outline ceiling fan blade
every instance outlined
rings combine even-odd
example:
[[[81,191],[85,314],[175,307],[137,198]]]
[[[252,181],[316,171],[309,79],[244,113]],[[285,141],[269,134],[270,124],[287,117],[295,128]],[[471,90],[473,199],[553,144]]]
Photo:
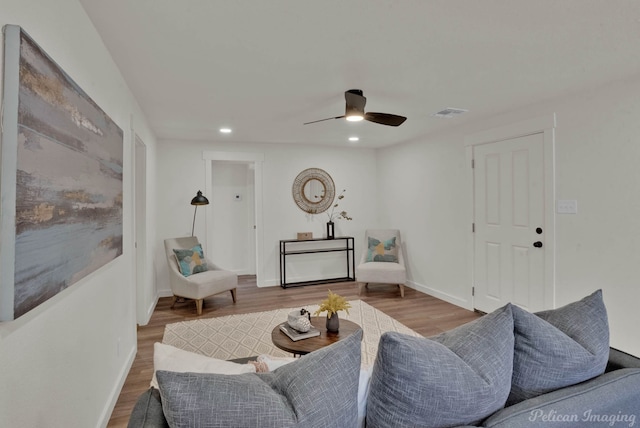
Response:
[[[364,110],[366,103],[366,97],[363,96],[363,92],[361,90],[353,89],[345,92],[346,108],[349,112],[349,110],[353,111],[354,110],[360,112],[364,114]]]
[[[345,118],[344,114],[343,116],[332,117],[318,120],[304,123],[302,124],[305,125],[320,122],[329,120]]]
[[[380,124],[391,126],[398,126],[405,122],[407,118],[402,116],[384,113],[379,113],[369,112],[365,114],[364,119],[368,121]]]

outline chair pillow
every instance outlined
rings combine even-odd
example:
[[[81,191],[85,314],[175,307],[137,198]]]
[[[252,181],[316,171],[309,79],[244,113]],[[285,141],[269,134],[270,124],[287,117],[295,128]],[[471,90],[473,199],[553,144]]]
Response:
[[[191,372],[200,373],[236,374],[249,373],[256,373],[256,366],[252,364],[240,364],[230,361],[220,360],[184,350],[165,344],[156,342],[154,345],[154,354],[153,358],[154,368],[154,372],[150,386],[159,389],[156,376],[157,371]]]
[[[398,263],[398,253],[396,245],[396,237],[393,237],[387,240],[382,241],[368,236],[368,248],[366,262],[391,262]]]
[[[199,244],[190,249],[173,249],[173,250],[178,262],[179,269],[183,276],[187,277],[193,274],[204,272],[208,270],[208,269],[201,245]]]
[[[582,382],[602,374],[605,370],[609,355],[609,331],[607,315],[602,296],[603,291],[599,290],[581,300],[557,309],[532,314],[518,307],[513,306],[515,341],[513,378],[511,392],[506,405],[511,405],[538,395]]]
[[[324,426],[352,428],[356,426],[358,413],[357,406],[358,386],[360,375],[362,330],[338,342],[306,355],[269,373],[251,373],[235,375],[183,373],[159,371],[157,375],[165,416],[171,428],[194,427],[204,420],[211,427],[317,427]]]
[[[472,322],[431,338],[412,337],[394,332],[384,333],[381,337],[372,375],[367,410],[367,428],[392,427],[445,427],[475,424],[504,406],[510,390],[513,358],[513,322],[510,304]]]

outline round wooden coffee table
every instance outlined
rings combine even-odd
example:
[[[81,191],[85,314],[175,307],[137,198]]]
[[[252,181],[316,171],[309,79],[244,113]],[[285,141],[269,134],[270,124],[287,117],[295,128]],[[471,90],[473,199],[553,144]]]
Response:
[[[293,353],[296,356],[304,355],[336,342],[345,338],[361,329],[359,325],[348,320],[340,319],[339,333],[326,332],[326,317],[311,317],[311,324],[320,331],[320,336],[294,341],[280,330],[280,324],[276,325],[272,331],[272,341],[275,346],[287,352]]]

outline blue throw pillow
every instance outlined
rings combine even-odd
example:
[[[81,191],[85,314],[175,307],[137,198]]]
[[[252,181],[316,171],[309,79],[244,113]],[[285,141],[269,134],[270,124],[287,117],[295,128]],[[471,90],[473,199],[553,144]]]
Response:
[[[398,263],[398,253],[396,245],[396,237],[393,237],[387,240],[382,241],[368,236],[368,246],[366,262],[391,262]]]
[[[518,307],[513,307],[515,342],[512,388],[507,404],[511,405],[519,402],[551,391],[582,382],[602,374],[605,370],[609,355],[609,331],[607,314],[602,297],[602,291],[599,290],[581,300],[557,309],[532,314]]]
[[[183,276],[187,277],[193,274],[204,272],[208,270],[208,269],[201,245],[199,244],[190,249],[172,249],[178,262],[179,269]]]
[[[181,373],[158,371],[157,376],[165,416],[171,428],[182,428],[199,426],[216,427],[259,427],[263,428],[304,427],[323,427],[352,428],[357,425],[358,412],[357,401],[360,372],[362,329],[350,336],[331,345],[306,355],[269,373],[251,373],[236,375]]]
[[[429,339],[409,336],[394,332],[384,333],[380,339],[377,356],[373,369],[367,406],[366,428],[425,427],[446,427],[475,424],[503,407],[508,396],[511,385],[514,337],[511,305],[507,305],[492,313],[455,329]]]

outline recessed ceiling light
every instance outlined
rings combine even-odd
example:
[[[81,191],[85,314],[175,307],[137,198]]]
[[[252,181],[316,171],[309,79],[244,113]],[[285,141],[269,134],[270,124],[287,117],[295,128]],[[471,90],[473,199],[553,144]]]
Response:
[[[219,132],[222,133],[228,134],[232,132],[233,131],[229,128],[221,128],[220,127]]]
[[[351,137],[350,137],[347,139],[351,142],[355,142],[359,141],[359,137],[353,136]]]

